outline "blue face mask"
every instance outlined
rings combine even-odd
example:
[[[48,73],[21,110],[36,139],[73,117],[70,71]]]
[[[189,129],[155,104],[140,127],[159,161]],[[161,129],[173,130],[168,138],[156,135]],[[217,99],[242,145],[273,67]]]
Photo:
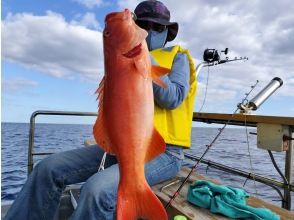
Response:
[[[167,35],[168,33],[168,29],[165,30],[161,32],[158,32],[151,30],[148,31],[148,35],[146,39],[146,40],[148,47],[149,51],[151,51],[158,48],[162,48],[166,42]]]

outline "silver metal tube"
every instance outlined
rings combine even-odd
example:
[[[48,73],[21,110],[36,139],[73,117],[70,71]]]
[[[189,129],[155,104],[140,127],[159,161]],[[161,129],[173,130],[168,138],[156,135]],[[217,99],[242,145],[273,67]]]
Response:
[[[29,139],[28,156],[28,175],[30,174],[33,168],[33,149],[34,143],[35,127],[35,115],[36,117],[35,113],[37,112],[32,113],[32,114],[30,118],[30,122]]]
[[[196,78],[197,78],[202,68],[208,66],[208,63],[206,62],[200,62],[202,63],[198,64],[195,70],[196,74]]]
[[[283,82],[281,78],[276,77],[274,78],[273,78],[269,84],[257,94],[254,98],[249,101],[248,108],[253,110],[257,110],[258,107],[267,99],[281,86],[282,86]]]

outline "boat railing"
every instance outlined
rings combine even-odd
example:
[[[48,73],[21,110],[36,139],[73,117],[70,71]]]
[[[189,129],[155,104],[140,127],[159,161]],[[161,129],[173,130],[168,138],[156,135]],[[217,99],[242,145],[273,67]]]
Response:
[[[282,207],[286,209],[291,210],[291,196],[290,192],[293,191],[292,179],[293,165],[293,154],[294,150],[293,147],[294,117],[268,116],[261,115],[239,114],[240,113],[234,114],[208,113],[202,113],[194,112],[193,117],[193,121],[202,122],[210,124],[224,124],[242,126],[255,127],[259,124],[276,125],[281,125],[288,129],[287,136],[283,142],[287,144],[287,150],[285,150],[285,169],[284,176],[287,180],[289,184],[287,184],[284,182],[280,182],[273,179],[255,178],[256,174],[254,174],[254,177],[248,173],[247,179],[254,179],[259,182],[264,183],[276,189],[275,187],[280,187],[284,189],[283,196],[279,193],[282,198]],[[229,169],[218,164],[211,162],[209,163],[215,167],[215,168],[224,170],[224,169],[228,172],[236,173],[236,169]],[[244,172],[238,172],[238,175],[244,176]],[[195,161],[198,159],[194,157]]]
[[[289,142],[289,146],[286,152],[285,167],[285,176],[288,181],[288,185],[283,182],[270,178],[249,173],[241,170],[220,164],[211,161],[203,160],[201,162],[210,166],[230,173],[239,175],[245,177],[249,179],[253,179],[258,182],[263,183],[272,187],[276,190],[283,199],[282,207],[289,210],[291,209],[291,199],[290,192],[294,192],[294,185],[291,183],[292,179],[291,172],[292,174],[293,158],[292,156],[293,152],[293,141],[294,121],[294,117],[286,117],[264,116],[257,115],[231,114],[200,113],[194,112],[193,117],[193,121],[203,122],[204,123],[213,123],[234,125],[243,126],[256,127],[258,123],[282,124],[288,126],[290,135]],[[33,157],[37,155],[44,155],[53,154],[50,152],[42,152],[34,153],[34,144],[35,128],[36,118],[38,115],[81,116],[97,116],[97,112],[86,112],[64,111],[49,111],[39,110],[32,113],[30,120],[29,140],[28,155],[28,174],[30,174],[33,169],[34,165]],[[188,153],[185,153],[185,157],[189,159],[196,160],[200,160],[197,157]],[[278,188],[284,188],[284,194],[282,195]]]
[[[34,164],[34,162],[33,157],[37,155],[48,155],[53,153],[49,152],[41,152],[35,153],[34,150],[34,143],[35,131],[36,117],[39,115],[50,115],[57,116],[55,115],[62,116],[96,116],[98,115],[97,112],[87,112],[67,111],[52,111],[42,110],[38,110],[34,112],[33,112],[30,118],[30,124],[29,137],[28,156],[28,175],[32,172]]]

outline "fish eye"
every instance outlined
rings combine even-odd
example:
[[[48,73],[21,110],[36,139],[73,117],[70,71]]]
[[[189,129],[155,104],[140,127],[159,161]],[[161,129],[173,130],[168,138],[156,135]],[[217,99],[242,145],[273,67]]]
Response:
[[[104,37],[106,37],[110,36],[110,32],[108,31],[104,31],[103,34]]]

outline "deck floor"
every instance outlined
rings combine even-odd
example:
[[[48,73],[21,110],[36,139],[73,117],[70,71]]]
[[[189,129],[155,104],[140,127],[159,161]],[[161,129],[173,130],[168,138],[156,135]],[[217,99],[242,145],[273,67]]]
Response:
[[[194,181],[199,179],[204,180],[208,180],[217,184],[221,184],[215,180],[214,180],[195,173],[191,175],[190,180],[182,189],[180,193],[172,204],[168,211],[169,216],[174,216],[177,214],[185,215],[188,219],[199,220],[224,220],[231,219],[222,215],[216,214],[211,213],[209,210],[198,207],[191,204],[187,202],[187,192],[189,184]],[[180,182],[174,184],[170,186],[166,185],[170,183],[180,179],[182,177],[186,177],[191,169],[188,168],[183,168],[176,177],[171,180],[158,184],[152,188],[156,194],[165,205],[169,201],[171,197],[181,184]],[[253,197],[249,197],[247,202],[250,206],[267,208],[271,210],[281,216],[281,220],[294,220],[294,212],[289,211],[269,203],[257,198]]]

